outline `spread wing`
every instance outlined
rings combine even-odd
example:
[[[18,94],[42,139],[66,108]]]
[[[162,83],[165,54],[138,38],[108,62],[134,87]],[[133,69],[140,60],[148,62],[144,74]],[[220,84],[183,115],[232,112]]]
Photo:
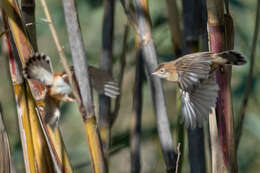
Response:
[[[100,94],[104,94],[109,97],[114,98],[116,98],[119,94],[120,96],[120,90],[118,86],[117,82],[115,82],[111,76],[106,72],[95,67],[91,66],[88,67],[91,83],[94,89]]]
[[[183,57],[176,61],[176,71],[178,72],[179,82],[180,88],[185,91],[189,91],[193,89],[194,87],[200,85],[201,81],[208,78],[211,69],[210,64],[211,66],[212,59],[209,52],[200,52],[198,53],[194,53],[183,56]]]
[[[215,107],[219,88],[216,82],[215,77],[211,76],[210,78],[203,81],[198,87],[191,91],[185,91],[181,89],[180,90],[181,94],[182,108],[181,107],[182,113],[182,120],[184,123],[185,127],[189,127],[193,129],[196,127],[201,127],[203,123],[203,121],[208,119],[208,116],[211,111],[211,107]]]
[[[92,66],[88,66],[90,81],[91,79],[91,84],[94,89],[100,94],[103,94],[107,96],[112,98],[116,98],[119,94],[120,96],[120,90],[117,82],[115,82],[111,76],[106,72],[102,70]],[[74,68],[72,66],[71,68],[72,72],[74,72]]]

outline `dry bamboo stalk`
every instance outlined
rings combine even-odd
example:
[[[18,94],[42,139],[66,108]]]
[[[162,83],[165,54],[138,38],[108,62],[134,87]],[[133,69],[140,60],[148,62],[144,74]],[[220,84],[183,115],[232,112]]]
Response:
[[[52,130],[44,125],[43,125],[45,133],[46,134],[48,134],[46,139],[49,144],[50,142],[50,152],[52,153],[54,164],[59,166],[55,168],[60,171],[62,170],[65,172],[72,172],[71,166],[65,149],[62,140],[60,136],[60,132],[58,131],[52,132]],[[24,58],[28,58],[28,52],[32,52],[30,44],[28,40],[25,35],[17,34],[19,35],[14,35],[15,40],[17,45],[19,46],[19,43],[23,42],[23,47],[19,49],[18,50],[22,62],[25,62]],[[29,85],[33,92],[34,98],[37,100],[38,106],[43,106],[42,100],[45,90],[44,92],[44,87],[34,82],[30,82]],[[36,123],[34,127],[41,131],[41,125]],[[37,113],[35,111],[35,106],[32,106],[36,103],[32,103],[31,112]],[[31,122],[39,121],[36,117],[30,116],[30,118],[34,118]],[[42,116],[37,118],[41,119],[44,115],[44,112],[38,112]],[[16,30],[17,28],[14,24],[12,28],[11,26],[11,30]],[[17,18],[17,23],[22,23],[22,21],[19,21],[19,18]],[[42,149],[47,151],[44,153],[48,153],[46,148]],[[22,31],[18,30],[18,34],[20,32],[25,33]],[[36,142],[40,145],[41,142]],[[37,134],[33,135],[37,137]],[[17,27],[22,30],[22,26],[21,28]],[[47,158],[49,157],[44,156]],[[36,132],[35,129],[34,132]],[[16,37],[19,36],[18,38]]]
[[[24,158],[26,172],[36,172],[36,168],[34,163],[35,159],[35,156],[33,146],[31,131],[31,128],[29,122],[27,105],[26,101],[25,90],[21,74],[19,72],[18,63],[16,59],[14,59],[14,58],[11,46],[10,38],[9,34],[6,34],[7,39],[7,43],[9,54],[9,59],[10,71],[12,79],[14,92],[16,100],[18,119],[20,135],[23,150],[23,154]],[[5,18],[5,14],[3,11],[3,16],[6,29],[7,27],[7,22]]]
[[[36,160],[36,165],[38,171],[47,172],[45,171],[51,172],[53,171],[52,164],[50,157],[50,155],[48,151],[47,144],[44,139],[44,135],[41,128],[38,118],[38,116],[35,110],[35,105],[34,101],[31,96],[29,89],[25,86],[24,90],[27,94],[26,95],[27,100],[28,112],[30,116],[28,124],[30,124],[31,128],[31,134],[33,138],[34,156],[35,154]],[[10,29],[12,32],[12,37],[14,38],[14,42],[16,47],[21,61],[24,63],[32,51],[28,38],[25,34],[26,33],[23,27],[23,23],[20,17],[20,13],[15,3],[11,2],[12,3],[4,3],[6,6],[5,10],[7,14],[8,18],[8,22]],[[38,99],[43,95],[44,91],[42,86],[36,85],[34,83],[30,82],[31,87],[35,98]],[[9,20],[12,16],[16,16],[15,21]],[[13,5],[13,8],[9,5]],[[34,163],[35,160],[32,158]]]
[[[92,94],[89,77],[87,62],[86,54],[81,33],[77,11],[75,1],[67,0],[62,0],[63,4],[67,28],[71,50],[73,63],[74,66],[76,79],[78,83],[78,86],[81,97],[81,104],[78,105],[84,122],[86,134],[88,139],[89,148],[91,156],[92,162],[92,166],[93,172],[98,173],[103,173],[107,172],[101,140],[95,117]]]

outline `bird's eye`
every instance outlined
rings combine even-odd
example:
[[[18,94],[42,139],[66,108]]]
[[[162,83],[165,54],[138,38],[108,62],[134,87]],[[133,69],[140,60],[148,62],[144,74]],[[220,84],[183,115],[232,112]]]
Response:
[[[160,68],[160,73],[164,73],[165,71],[165,69],[163,67],[161,70]]]

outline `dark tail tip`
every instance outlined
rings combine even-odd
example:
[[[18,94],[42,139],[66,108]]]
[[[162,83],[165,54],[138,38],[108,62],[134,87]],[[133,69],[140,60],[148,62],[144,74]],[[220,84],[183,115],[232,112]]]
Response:
[[[218,56],[219,56],[227,60],[228,60],[227,64],[236,65],[244,65],[247,61],[246,62],[246,57],[240,53],[236,51],[232,50],[228,50],[230,51],[225,51],[218,54]]]

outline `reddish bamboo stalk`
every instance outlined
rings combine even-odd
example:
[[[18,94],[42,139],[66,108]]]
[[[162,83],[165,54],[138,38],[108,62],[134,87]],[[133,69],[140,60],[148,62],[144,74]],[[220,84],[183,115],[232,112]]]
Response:
[[[226,171],[237,172],[237,161],[235,149],[233,123],[233,112],[232,108],[231,87],[231,67],[224,66],[220,66],[216,73],[217,78],[217,82],[220,88],[219,95],[218,100],[217,98],[216,112],[218,127],[219,136],[220,142],[222,149]],[[207,0],[208,20],[208,25],[209,43],[210,51],[215,53],[229,49],[233,49],[233,33],[234,35],[232,19],[230,16],[224,17],[224,4],[223,0]],[[211,116],[210,118],[215,118]],[[214,161],[214,155],[213,158]]]

